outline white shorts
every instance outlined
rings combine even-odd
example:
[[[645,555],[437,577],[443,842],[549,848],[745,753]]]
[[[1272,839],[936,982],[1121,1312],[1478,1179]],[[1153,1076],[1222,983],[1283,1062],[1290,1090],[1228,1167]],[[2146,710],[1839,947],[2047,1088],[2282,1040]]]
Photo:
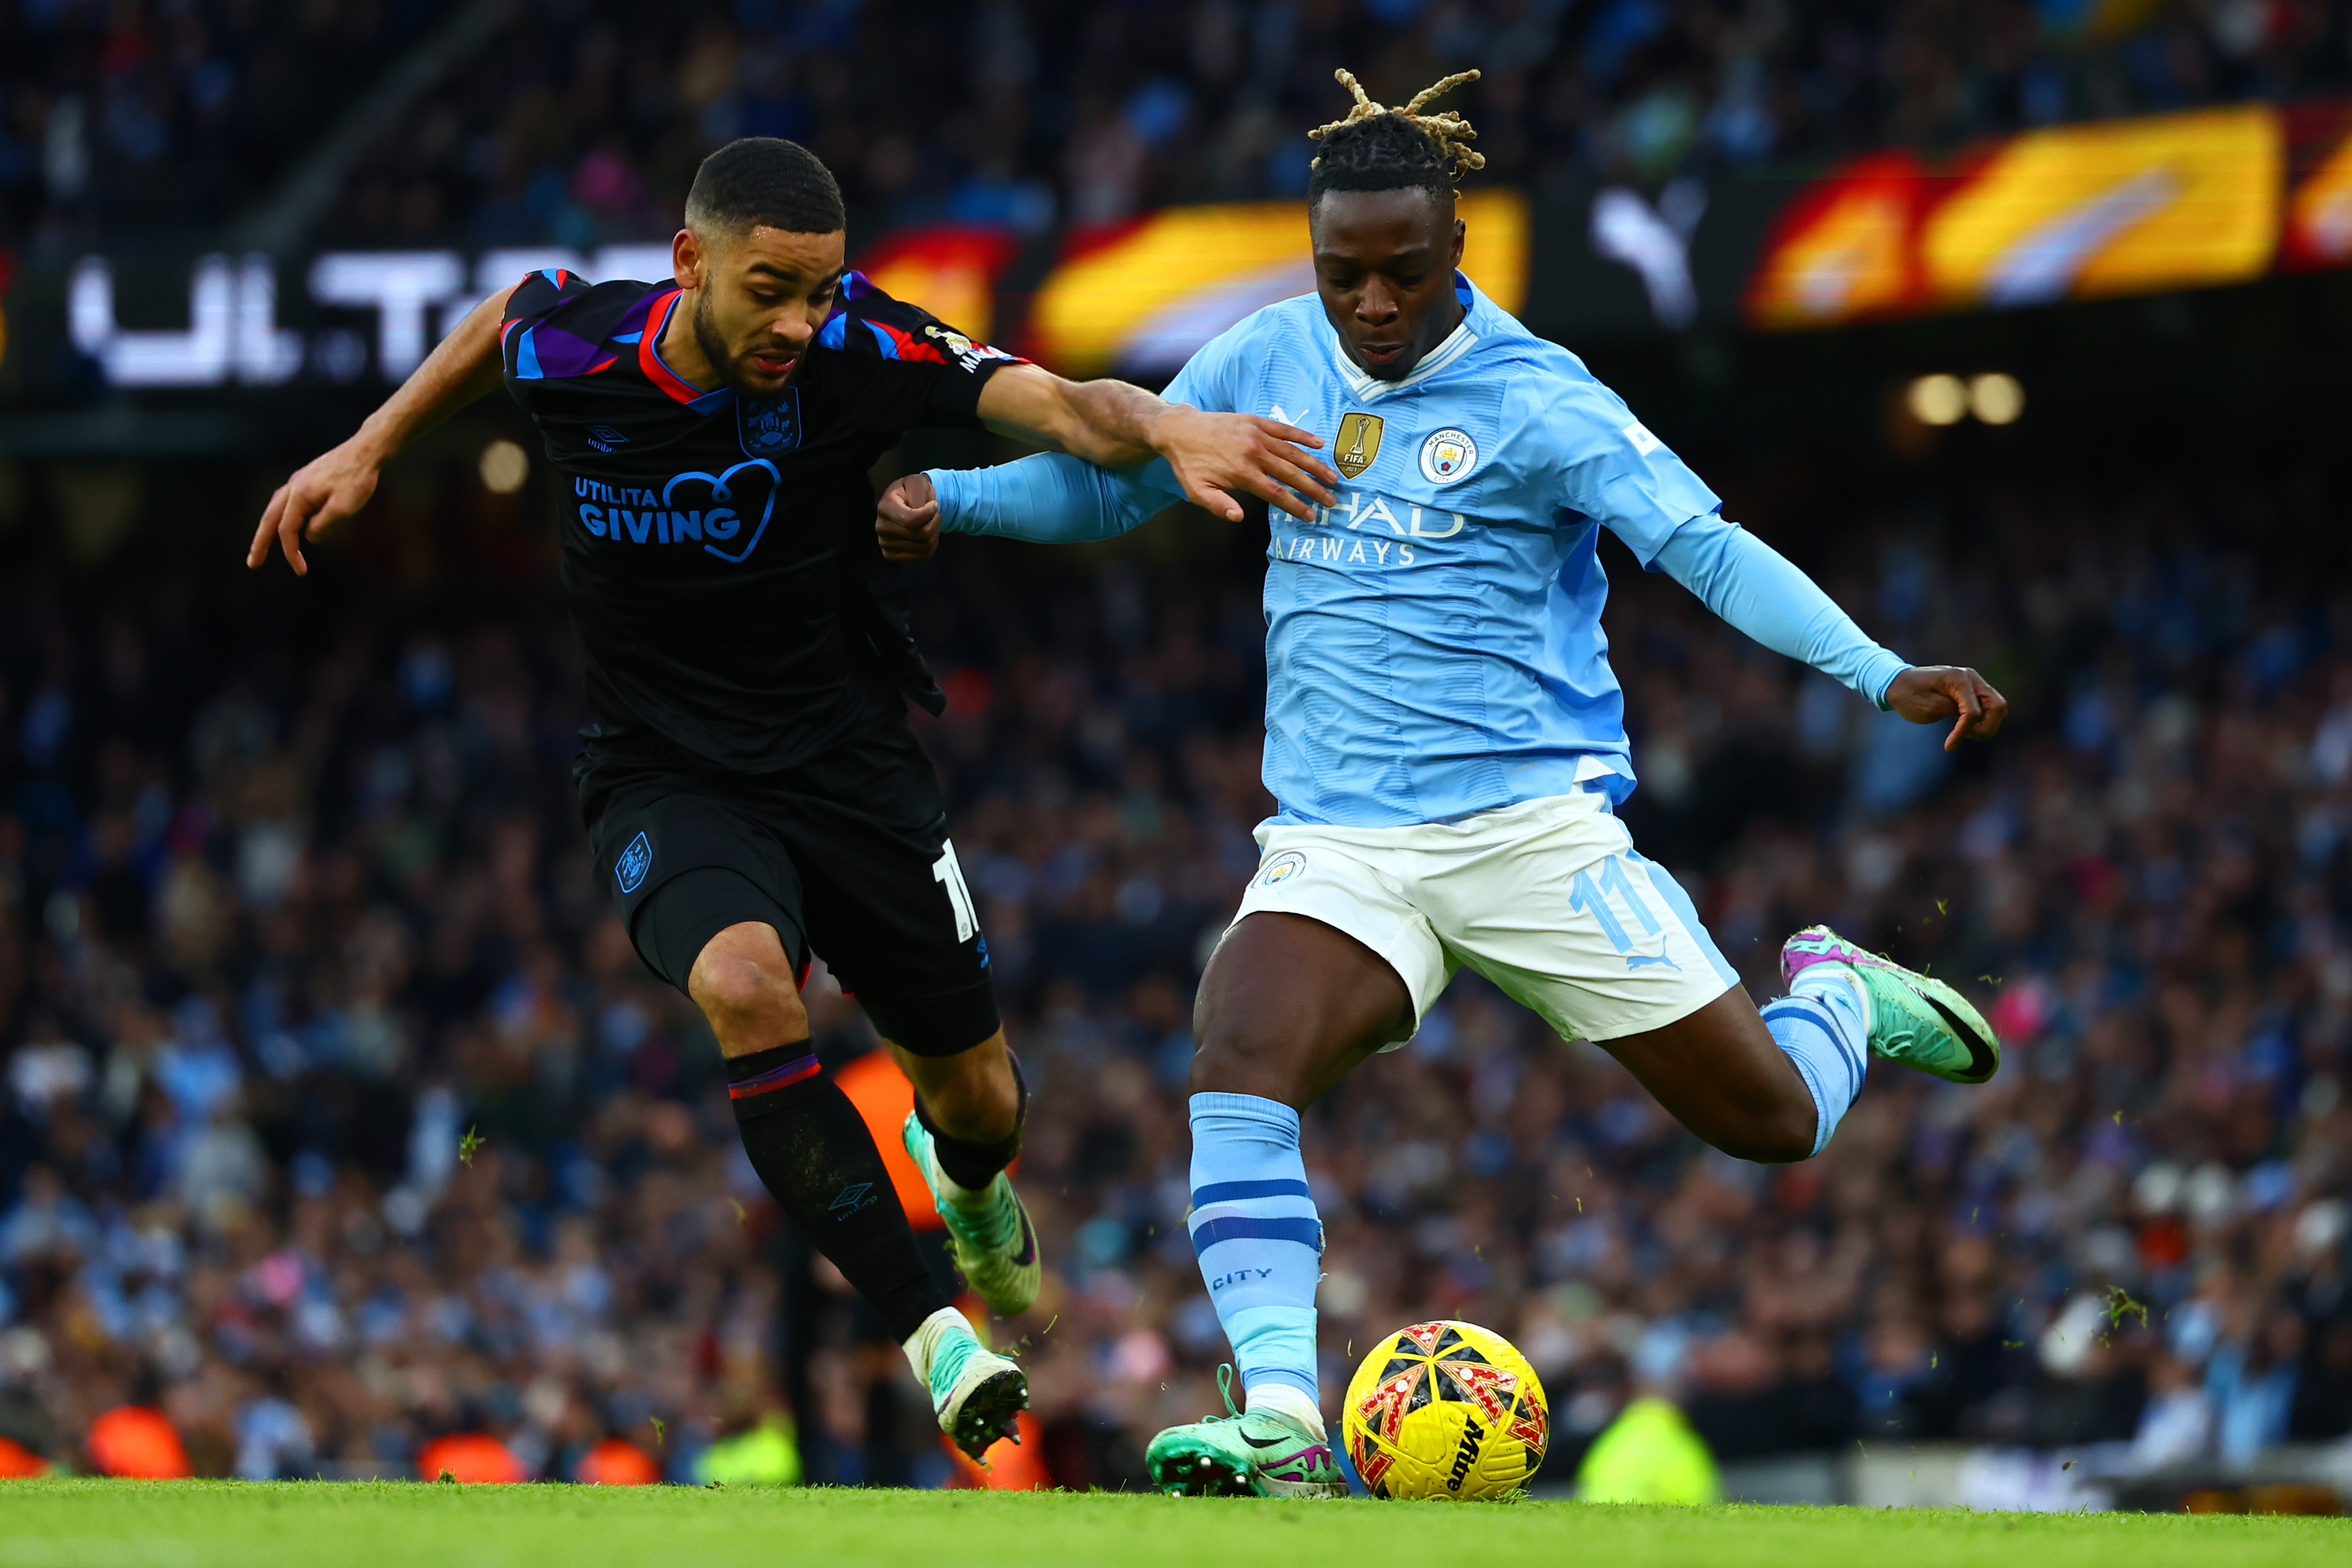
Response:
[[[1539,1016],[1564,1038],[1605,1040],[1665,1026],[1711,1002],[1738,982],[1673,877],[1634,852],[1629,833],[1601,794],[1578,793],[1522,802],[1448,822],[1379,828],[1263,824],[1255,833],[1263,856],[1233,920],[1268,911],[1307,915],[1347,933],[1382,956],[1405,982],[1416,1025],[1461,967],[1467,966]]]

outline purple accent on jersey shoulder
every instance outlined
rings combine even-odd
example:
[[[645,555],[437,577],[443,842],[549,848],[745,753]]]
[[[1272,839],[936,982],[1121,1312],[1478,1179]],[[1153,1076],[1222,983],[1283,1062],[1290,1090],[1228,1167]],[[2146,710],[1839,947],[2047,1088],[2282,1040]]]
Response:
[[[523,331],[516,354],[518,379],[569,379],[593,373],[613,362],[613,357],[599,345],[543,321]]]
[[[849,302],[875,292],[875,287],[863,273],[853,270],[844,274],[837,287],[835,303],[814,340],[817,346],[838,350],[845,349]]]
[[[656,286],[630,305],[623,313],[616,325],[628,334],[625,339],[616,333],[614,341],[635,341],[646,329],[647,315],[654,302],[671,290],[663,286]]]

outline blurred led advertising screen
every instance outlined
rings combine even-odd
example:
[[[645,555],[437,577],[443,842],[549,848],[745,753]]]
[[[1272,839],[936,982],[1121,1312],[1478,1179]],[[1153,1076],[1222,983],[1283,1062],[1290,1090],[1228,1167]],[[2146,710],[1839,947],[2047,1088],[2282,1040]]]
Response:
[[[2300,176],[2289,157],[2290,111],[2256,105],[2042,130],[1979,148],[1947,164],[1929,166],[1906,151],[1871,155],[1807,184],[1783,206],[1751,271],[1742,313],[1765,329],[1817,326],[1923,310],[2012,307],[2242,282],[2265,274],[2283,259],[2331,267],[2352,259],[2352,162],[2345,156],[2340,113],[2327,154]]]
[[[671,274],[668,245],[614,245],[585,254],[560,246],[488,250],[470,258],[455,250],[331,251],[297,263],[261,254],[202,256],[182,268],[139,267],[140,280],[127,286],[112,258],[85,255],[72,267],[64,295],[67,334],[73,350],[96,365],[106,385],[129,388],[270,386],[299,380],[342,383],[357,381],[372,367],[386,380],[403,380],[449,329],[485,298],[535,270],[566,268],[594,282],[615,278],[660,279]],[[181,324],[142,325],[157,316]]]
[[[996,319],[995,298],[998,280],[1021,246],[1018,238],[1008,230],[980,226],[941,225],[894,232],[859,256],[855,265],[870,281],[891,297],[921,306],[950,326],[980,341],[993,341],[1002,324]]]
[[[2352,104],[2303,106],[2285,113],[2291,178],[2281,249],[2281,266],[2289,270],[2332,268],[2352,264]]]
[[[1315,289],[1304,204],[1283,202],[1172,208],[1105,230],[1074,235],[1035,298],[1027,347],[1039,360],[1072,373],[1163,377],[1175,371],[1203,344],[1258,308]],[[1458,209],[1467,229],[1463,270],[1502,308],[1517,313],[1527,288],[1529,224],[1525,198],[1514,191],[1488,190],[1464,193]]]

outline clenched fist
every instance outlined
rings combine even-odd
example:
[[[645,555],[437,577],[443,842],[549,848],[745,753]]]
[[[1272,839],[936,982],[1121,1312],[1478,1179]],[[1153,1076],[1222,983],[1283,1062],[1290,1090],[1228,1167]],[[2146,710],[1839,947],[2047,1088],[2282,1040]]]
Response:
[[[925,559],[937,549],[940,536],[939,507],[933,485],[926,474],[919,472],[893,480],[877,499],[876,532],[885,559],[901,563]]]

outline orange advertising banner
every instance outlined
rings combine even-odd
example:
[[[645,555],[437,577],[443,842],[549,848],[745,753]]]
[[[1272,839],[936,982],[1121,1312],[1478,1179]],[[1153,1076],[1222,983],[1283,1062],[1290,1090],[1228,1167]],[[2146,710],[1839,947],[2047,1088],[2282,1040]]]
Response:
[[[1042,360],[1078,374],[1168,375],[1207,341],[1261,307],[1315,288],[1304,204],[1282,202],[1181,207],[1162,210],[1106,233],[1073,235],[1034,301],[1028,349]],[[1518,311],[1527,285],[1529,222],[1526,198],[1516,191],[1491,189],[1464,193],[1456,208],[1467,229],[1463,270],[1505,310]]]
[[[1752,326],[1800,329],[1925,310],[2012,307],[2244,282],[2273,269],[2352,264],[2352,131],[2337,109],[2315,150],[2305,112],[2253,104],[2039,131],[1977,149],[1948,164],[1926,168],[1906,152],[1873,155],[1810,183],[1784,204],[1749,275],[1742,312]],[[2291,120],[2298,152],[2290,159]]]
[[[858,257],[857,268],[890,296],[920,305],[950,326],[981,341],[992,341],[999,326],[993,316],[997,280],[1019,247],[1017,238],[1006,230],[980,226],[938,225],[895,232]]]

